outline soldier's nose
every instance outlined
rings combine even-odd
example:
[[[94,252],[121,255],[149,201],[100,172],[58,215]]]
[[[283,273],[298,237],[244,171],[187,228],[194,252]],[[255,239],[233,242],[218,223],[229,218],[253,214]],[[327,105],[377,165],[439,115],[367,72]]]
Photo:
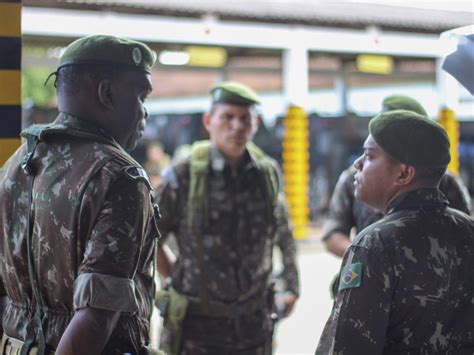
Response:
[[[356,159],[353,164],[353,165],[357,170],[361,170],[362,166],[362,155]]]

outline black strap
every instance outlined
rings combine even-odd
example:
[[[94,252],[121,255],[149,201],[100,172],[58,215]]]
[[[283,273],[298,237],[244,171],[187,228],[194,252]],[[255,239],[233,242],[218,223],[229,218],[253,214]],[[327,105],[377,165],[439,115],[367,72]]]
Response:
[[[26,237],[27,250],[28,270],[34,299],[36,300],[36,309],[33,317],[27,325],[28,335],[35,334],[35,338],[27,338],[24,343],[21,349],[20,355],[27,355],[36,342],[38,345],[38,355],[42,355],[46,354],[46,342],[42,323],[43,315],[43,308],[46,306],[44,300],[39,290],[39,283],[34,268],[34,262],[31,249],[32,227],[32,215],[33,189],[35,174],[32,164],[32,159],[39,140],[37,135],[33,134],[27,134],[27,146],[28,152],[22,162],[22,168],[28,176],[28,205]]]

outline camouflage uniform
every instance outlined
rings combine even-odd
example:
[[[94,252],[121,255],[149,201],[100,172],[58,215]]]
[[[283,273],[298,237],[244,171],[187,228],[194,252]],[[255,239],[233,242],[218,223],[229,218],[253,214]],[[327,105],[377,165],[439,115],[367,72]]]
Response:
[[[289,226],[285,208],[281,204],[272,212],[265,198],[262,186],[262,173],[257,167],[253,158],[246,152],[245,161],[235,176],[224,162],[224,157],[212,147],[210,168],[207,175],[208,227],[201,224],[196,234],[188,223],[188,198],[190,178],[190,162],[187,160],[174,166],[165,177],[165,181],[157,191],[156,196],[162,210],[162,217],[159,222],[160,231],[165,238],[170,232],[176,235],[180,254],[173,270],[172,287],[186,296],[203,300],[203,294],[210,303],[229,304],[240,304],[232,316],[212,317],[194,314],[189,310],[183,324],[182,352],[195,354],[208,353],[213,346],[216,354],[223,354],[227,351],[238,351],[246,354],[245,349],[251,349],[249,354],[263,354],[263,348],[254,350],[268,340],[272,330],[269,305],[266,299],[268,286],[272,270],[272,253],[275,242],[282,249],[284,270],[283,275],[288,290],[298,296],[299,284],[296,263],[296,249]],[[201,240],[203,261],[200,267],[199,237]],[[192,212],[199,213],[197,220],[203,221],[202,210]],[[252,302],[254,307],[245,307]]]
[[[355,227],[357,233],[363,230],[364,228],[382,218],[383,214],[355,199],[354,194],[354,176],[357,170],[352,166],[341,173],[339,180],[334,190],[328,214],[328,218],[325,222],[322,239],[325,240],[329,239],[333,233],[339,232],[349,236],[352,228]],[[470,213],[470,197],[460,178],[453,175],[448,171],[441,180],[439,188],[444,193],[448,200],[451,208],[457,209],[468,214]]]
[[[42,295],[46,305],[44,323],[45,336],[48,345],[55,349],[76,308],[92,307],[123,312],[104,350],[104,354],[136,353],[148,339],[149,321],[153,307],[154,284],[151,270],[155,241],[158,236],[151,199],[149,184],[139,165],[116,143],[101,132],[98,128],[65,114],[60,114],[55,123],[70,127],[68,131],[48,136],[38,144],[33,160],[36,173],[34,182],[32,212],[32,253]],[[0,171],[0,233],[1,273],[10,302],[3,317],[4,332],[9,336],[22,340],[27,337],[27,325],[36,307],[28,271],[26,240],[28,201],[28,179],[20,164],[26,153],[26,146],[22,145]],[[90,133],[100,137],[96,140],[77,137],[77,132]]]
[[[474,354],[474,280],[471,275],[474,268],[474,220],[463,213],[447,207],[448,201],[438,189],[427,188],[404,193],[398,196],[389,204],[385,217],[360,232],[344,257],[339,289],[331,315],[323,332],[316,354]]]

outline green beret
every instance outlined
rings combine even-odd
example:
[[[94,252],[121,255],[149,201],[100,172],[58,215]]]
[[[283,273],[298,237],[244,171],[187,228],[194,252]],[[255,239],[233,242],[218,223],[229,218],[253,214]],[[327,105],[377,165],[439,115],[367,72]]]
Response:
[[[421,115],[426,116],[428,115],[422,105],[416,100],[410,97],[402,95],[392,95],[385,98],[382,103],[382,112],[394,110],[405,110],[412,111]]]
[[[260,100],[256,92],[249,87],[239,83],[235,82],[224,82],[212,87],[210,92],[212,96],[212,103],[224,103],[240,105],[249,105],[260,104]]]
[[[93,35],[78,39],[70,44],[60,58],[58,70],[63,67],[67,66],[85,64],[99,64],[112,65],[134,69],[143,70],[149,74],[156,59],[154,52],[146,45],[140,42],[118,37],[105,35]]]
[[[406,110],[395,110],[379,114],[369,122],[369,132],[378,145],[389,155],[397,161],[410,165],[422,167],[446,167],[450,161],[450,145],[448,137],[442,126],[425,116]]]

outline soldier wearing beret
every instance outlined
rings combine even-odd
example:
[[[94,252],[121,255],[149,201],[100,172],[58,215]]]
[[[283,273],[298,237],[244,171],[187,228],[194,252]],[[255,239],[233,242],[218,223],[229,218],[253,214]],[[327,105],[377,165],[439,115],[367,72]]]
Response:
[[[474,220],[466,214],[449,207],[447,199],[437,187],[450,159],[448,138],[442,127],[424,116],[406,110],[396,110],[380,114],[371,120],[363,154],[353,163],[357,170],[355,177],[355,197],[364,203],[384,213],[384,217],[359,233],[344,256],[334,306],[319,343],[316,354],[473,354],[474,340],[472,332],[474,328],[474,279],[472,275],[474,264]]]
[[[78,39],[69,45],[60,59],[56,77],[59,115],[53,124],[32,126],[21,134],[27,140],[6,163],[0,173],[0,257],[1,273],[9,301],[3,316],[3,349],[12,354],[36,352],[40,354],[104,354],[143,353],[147,343],[154,293],[154,284],[151,271],[153,251],[158,235],[150,185],[142,167],[126,152],[134,148],[144,129],[147,116],[144,102],[152,89],[150,71],[155,59],[153,53],[145,44],[118,37],[97,35]]]
[[[257,115],[254,107],[260,101],[253,90],[239,83],[224,82],[211,89],[212,101],[211,109],[203,116],[203,123],[211,139],[193,144],[188,159],[174,165],[164,177],[164,182],[158,189],[156,195],[162,211],[159,227],[164,239],[172,232],[177,238],[179,255],[174,263],[161,247],[158,256],[158,267],[162,275],[171,278],[170,288],[159,292],[158,300],[164,319],[161,347],[171,354],[228,354],[232,353],[271,354],[272,314],[273,298],[269,285],[272,271],[272,251],[275,243],[281,248],[283,257],[283,276],[287,291],[281,301],[287,315],[291,311],[299,293],[298,277],[295,256],[295,246],[280,192],[280,173],[276,162],[250,142],[257,128]]]
[[[342,172],[334,190],[329,208],[328,215],[323,228],[322,238],[328,250],[337,256],[342,257],[351,242],[350,236],[352,228],[355,228],[356,234],[369,225],[382,218],[383,214],[355,199],[354,194],[354,177],[356,173],[356,168],[352,166]],[[449,206],[469,214],[470,212],[470,196],[465,186],[460,178],[447,171],[441,180],[439,188],[445,195],[449,202]],[[426,112],[419,102],[407,96],[401,95],[391,95],[384,99],[382,105],[382,112],[400,109],[408,110],[422,115],[427,116]]]

